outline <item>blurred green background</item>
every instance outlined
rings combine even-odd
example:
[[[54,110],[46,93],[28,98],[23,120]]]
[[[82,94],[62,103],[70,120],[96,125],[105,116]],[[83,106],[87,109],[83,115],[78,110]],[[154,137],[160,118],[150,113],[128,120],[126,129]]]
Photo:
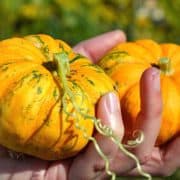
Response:
[[[19,36],[38,33],[45,33],[64,40],[73,46],[80,41],[102,33],[116,29],[122,29],[127,35],[128,40],[132,40],[144,38],[150,38],[160,42],[171,42],[180,44],[180,0],[173,0],[173,2],[169,0],[90,0],[0,0],[0,39],[4,39],[13,36]],[[176,180],[180,179],[180,172],[178,171],[173,176],[166,178],[156,178],[159,179],[163,179]]]
[[[73,45],[82,40],[113,29],[121,29],[125,31],[129,40],[132,40],[142,38],[151,38],[160,42],[171,42],[180,43],[180,25],[179,21],[180,15],[179,16],[180,8],[180,0],[173,0],[173,4],[170,0],[92,0],[0,0],[0,40],[12,36],[20,36],[28,34],[41,33],[46,33],[58,38],[62,39]]]

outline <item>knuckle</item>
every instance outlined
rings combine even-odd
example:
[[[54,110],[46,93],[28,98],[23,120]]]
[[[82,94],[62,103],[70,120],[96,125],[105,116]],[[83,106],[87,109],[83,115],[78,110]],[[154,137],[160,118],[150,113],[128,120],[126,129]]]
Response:
[[[156,116],[158,116],[162,114],[162,109],[163,111],[162,104],[160,103],[156,104],[154,107],[153,114]]]
[[[147,155],[137,155],[139,160],[140,164],[144,164],[151,159],[151,155],[149,154],[145,154]]]
[[[149,118],[153,118],[153,120],[155,116],[156,118],[159,117],[160,118],[162,116],[163,108],[160,102],[160,104],[156,103],[158,104],[154,104],[150,105],[151,109],[150,111],[148,107],[148,109],[141,108],[143,109],[139,112],[138,116],[142,118],[148,117]]]

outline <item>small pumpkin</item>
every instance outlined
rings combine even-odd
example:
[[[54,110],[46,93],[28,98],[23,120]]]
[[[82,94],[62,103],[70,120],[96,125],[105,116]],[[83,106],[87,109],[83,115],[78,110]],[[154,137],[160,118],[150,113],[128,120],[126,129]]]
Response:
[[[17,152],[21,152],[47,160],[53,160],[66,158],[74,155],[84,148],[88,141],[87,136],[91,136],[93,132],[94,124],[91,117],[95,116],[95,105],[101,95],[114,90],[113,86],[113,82],[104,72],[101,68],[93,64],[86,58],[73,52],[71,48],[64,42],[60,40],[54,39],[50,36],[42,34],[37,35],[31,35],[24,37],[14,37],[0,42],[0,107],[0,144],[8,148]]]
[[[162,92],[163,106],[162,123],[159,135],[156,142],[157,146],[165,143],[175,136],[180,132],[180,66],[180,46],[175,44],[170,43],[160,44],[152,40],[148,39],[138,40],[134,42],[127,42],[119,44],[107,53],[102,59],[99,64],[114,81],[116,83],[120,98],[122,109],[123,116],[125,117],[125,121],[126,137],[130,137],[135,129],[136,119],[137,115],[140,110],[139,80],[144,70],[152,66],[159,68],[161,73],[161,88]]]

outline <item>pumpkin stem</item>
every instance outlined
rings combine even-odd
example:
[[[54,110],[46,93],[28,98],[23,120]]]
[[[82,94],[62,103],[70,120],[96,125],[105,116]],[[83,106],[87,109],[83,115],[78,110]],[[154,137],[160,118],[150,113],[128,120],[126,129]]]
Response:
[[[166,57],[163,57],[159,59],[158,65],[162,73],[166,75],[170,75],[172,73],[171,60],[170,59]]]
[[[57,74],[60,79],[62,83],[62,88],[64,89],[68,88],[67,83],[67,81],[66,76],[71,73],[70,72],[69,60],[68,55],[67,53],[63,51],[64,52],[59,53],[55,53],[54,56],[54,61],[56,64],[57,69],[55,73],[57,72]]]

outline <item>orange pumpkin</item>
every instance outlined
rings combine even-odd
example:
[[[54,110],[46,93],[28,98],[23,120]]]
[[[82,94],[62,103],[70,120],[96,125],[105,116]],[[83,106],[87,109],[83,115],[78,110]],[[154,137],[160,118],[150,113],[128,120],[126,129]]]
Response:
[[[160,145],[166,142],[175,136],[180,132],[180,46],[175,44],[165,43],[167,44],[159,44],[151,40],[138,40],[134,42],[127,42],[119,44],[115,47],[103,57],[99,64],[106,72],[115,82],[120,96],[123,115],[125,117],[126,137],[132,135],[136,122],[136,117],[140,109],[139,85],[139,81],[141,76],[145,69],[149,67],[154,66],[159,68],[161,72],[161,85],[163,102],[163,106],[162,123],[159,135],[156,144]]]
[[[87,58],[73,52],[71,48],[63,41],[54,39],[47,35],[40,34],[27,36],[22,38],[16,37],[4,40],[0,42],[0,129],[0,144],[12,150],[29,154],[43,159],[50,160],[60,159],[72,156],[78,153],[89,142],[87,137],[92,135],[94,126],[93,117],[94,117],[95,105],[101,95],[113,90],[113,81],[106,75],[102,69],[97,66],[92,64]]]

